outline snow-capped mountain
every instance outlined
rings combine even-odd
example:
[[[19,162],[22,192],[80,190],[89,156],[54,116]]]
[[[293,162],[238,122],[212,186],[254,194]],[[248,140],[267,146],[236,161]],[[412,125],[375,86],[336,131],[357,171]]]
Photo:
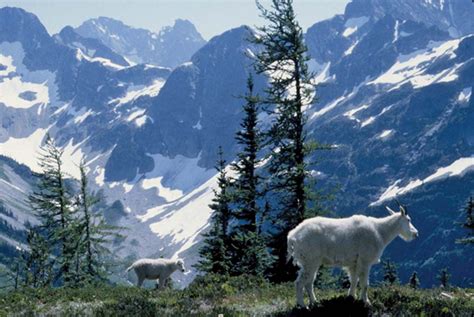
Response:
[[[194,53],[206,43],[195,27],[190,21],[179,19],[175,21],[174,25],[163,28],[158,34],[144,29],[134,28],[124,24],[120,21],[104,17],[87,20],[74,30],[83,37],[96,39],[128,59],[132,63],[146,63],[164,67],[174,68],[189,60]]]
[[[134,47],[139,48],[153,33],[143,30],[142,44],[132,42],[132,38],[141,39],[138,34],[128,35],[121,23],[120,32],[108,24],[86,23],[94,32],[66,29],[54,38],[50,36],[35,16],[20,9],[2,8],[0,15],[0,153],[38,170],[35,153],[48,131],[65,150],[68,173],[77,176],[76,165],[82,157],[87,160],[88,174],[96,189],[102,189],[110,204],[118,206],[109,216],[119,224],[129,228],[120,256],[182,256],[190,267],[195,261],[201,233],[206,229],[210,215],[209,205],[215,180],[214,164],[217,146],[222,145],[229,161],[236,152],[234,136],[241,117],[241,100],[235,97],[243,94],[253,52],[259,49],[247,43],[248,29],[244,27],[230,30],[212,39],[183,64],[173,70],[144,64],[129,66],[119,60],[121,55],[129,62]],[[465,15],[470,9],[461,1],[397,1],[355,0],[348,5],[344,14],[315,24],[305,34],[312,58],[311,67],[317,71],[319,102],[308,107],[309,133],[321,142],[335,144],[336,150],[315,153],[318,164],[313,167],[320,188],[337,189],[334,200],[327,203],[340,216],[358,213],[385,215],[383,204],[392,204],[395,196],[408,206],[413,221],[420,231],[420,238],[408,245],[400,241],[390,246],[385,255],[399,263],[402,281],[416,269],[424,286],[435,284],[436,271],[445,266],[451,268],[453,283],[472,284],[468,270],[474,257],[453,241],[464,234],[456,221],[463,221],[460,209],[472,191],[474,180],[474,102],[471,96],[474,77],[474,39],[472,23]],[[93,35],[97,30],[110,40],[114,34],[120,37],[119,46]],[[261,91],[266,78],[256,77],[256,86]],[[193,273],[178,277],[185,283],[192,279]],[[19,186],[25,193],[30,188]]]
[[[123,57],[115,52],[107,46],[106,46],[96,39],[90,38],[85,38],[80,35],[70,26],[66,26],[61,30],[59,34],[54,35],[55,40],[62,44],[74,49],[80,49],[82,54],[87,58],[93,60],[100,61],[103,59],[110,61],[109,67],[122,68],[130,65],[130,63]],[[107,61],[103,62],[107,64]]]

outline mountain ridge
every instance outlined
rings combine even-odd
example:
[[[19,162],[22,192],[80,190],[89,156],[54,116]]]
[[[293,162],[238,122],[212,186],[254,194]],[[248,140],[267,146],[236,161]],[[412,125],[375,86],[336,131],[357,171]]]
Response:
[[[128,59],[130,63],[146,63],[166,67],[174,68],[189,60],[193,53],[195,52],[206,43],[193,24],[189,20],[177,19],[174,23],[174,25],[165,27],[157,33],[144,29],[131,27],[116,19],[105,17],[100,17],[87,20],[75,29],[76,32],[84,37],[97,39],[110,48]]]

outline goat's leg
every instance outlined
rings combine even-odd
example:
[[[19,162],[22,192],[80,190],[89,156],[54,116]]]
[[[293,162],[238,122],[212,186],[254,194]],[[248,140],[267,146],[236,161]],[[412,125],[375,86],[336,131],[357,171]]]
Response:
[[[350,267],[348,271],[349,271],[350,284],[350,288],[348,292],[348,296],[356,297],[356,291],[358,280],[358,276],[356,272],[356,268],[352,267]]]
[[[314,292],[314,281],[316,277],[317,273],[319,269],[319,264],[308,269],[308,279],[305,285],[306,290],[310,299],[310,304],[313,305],[316,303],[316,300]]]
[[[169,277],[169,275],[160,275],[159,280],[159,289],[164,289],[167,283],[167,281]]]
[[[137,285],[139,288],[141,287],[145,279],[144,277],[140,276],[138,276]]]
[[[306,271],[304,266],[302,267],[301,267],[299,271],[298,276],[295,283],[296,287],[297,306],[301,307],[305,307],[304,300],[304,295],[303,290],[306,282],[308,278],[308,272]]]
[[[359,279],[361,286],[361,300],[365,302],[368,306],[371,304],[368,298],[367,293],[369,282],[368,277],[369,279],[370,265],[364,265],[366,266],[361,266],[361,267],[358,271]]]

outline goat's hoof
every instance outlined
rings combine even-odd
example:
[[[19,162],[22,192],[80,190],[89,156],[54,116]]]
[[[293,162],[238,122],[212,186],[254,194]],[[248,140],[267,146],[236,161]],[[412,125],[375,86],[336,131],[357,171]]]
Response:
[[[296,311],[305,311],[309,310],[308,306],[297,304],[295,308]]]

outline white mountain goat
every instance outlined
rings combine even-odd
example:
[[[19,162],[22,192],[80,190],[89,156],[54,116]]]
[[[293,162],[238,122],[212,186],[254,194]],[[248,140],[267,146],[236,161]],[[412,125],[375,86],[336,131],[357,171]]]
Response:
[[[398,236],[406,241],[410,241],[418,236],[418,231],[412,224],[406,208],[399,204],[400,211],[396,212],[386,206],[391,215],[383,218],[378,218],[356,215],[348,218],[336,219],[317,217],[305,220],[289,232],[287,239],[288,247],[288,261],[293,256],[293,263],[301,267],[296,282],[297,305],[304,307],[303,288],[305,288],[310,298],[310,303],[314,304],[316,300],[313,289],[314,280],[320,265],[344,267],[348,272],[350,277],[350,286],[349,295],[355,297],[357,284],[359,281],[361,289],[361,300],[370,305],[367,295],[369,273],[372,265],[380,262],[380,258],[386,246]]]
[[[137,286],[140,287],[145,279],[153,279],[157,280],[157,284],[159,287],[161,289],[165,287],[167,281],[171,274],[177,270],[181,270],[181,272],[185,272],[184,263],[182,259],[173,260],[169,259],[141,259],[134,262],[131,266],[127,268],[126,273],[132,269],[134,270],[136,274],[138,279]]]

